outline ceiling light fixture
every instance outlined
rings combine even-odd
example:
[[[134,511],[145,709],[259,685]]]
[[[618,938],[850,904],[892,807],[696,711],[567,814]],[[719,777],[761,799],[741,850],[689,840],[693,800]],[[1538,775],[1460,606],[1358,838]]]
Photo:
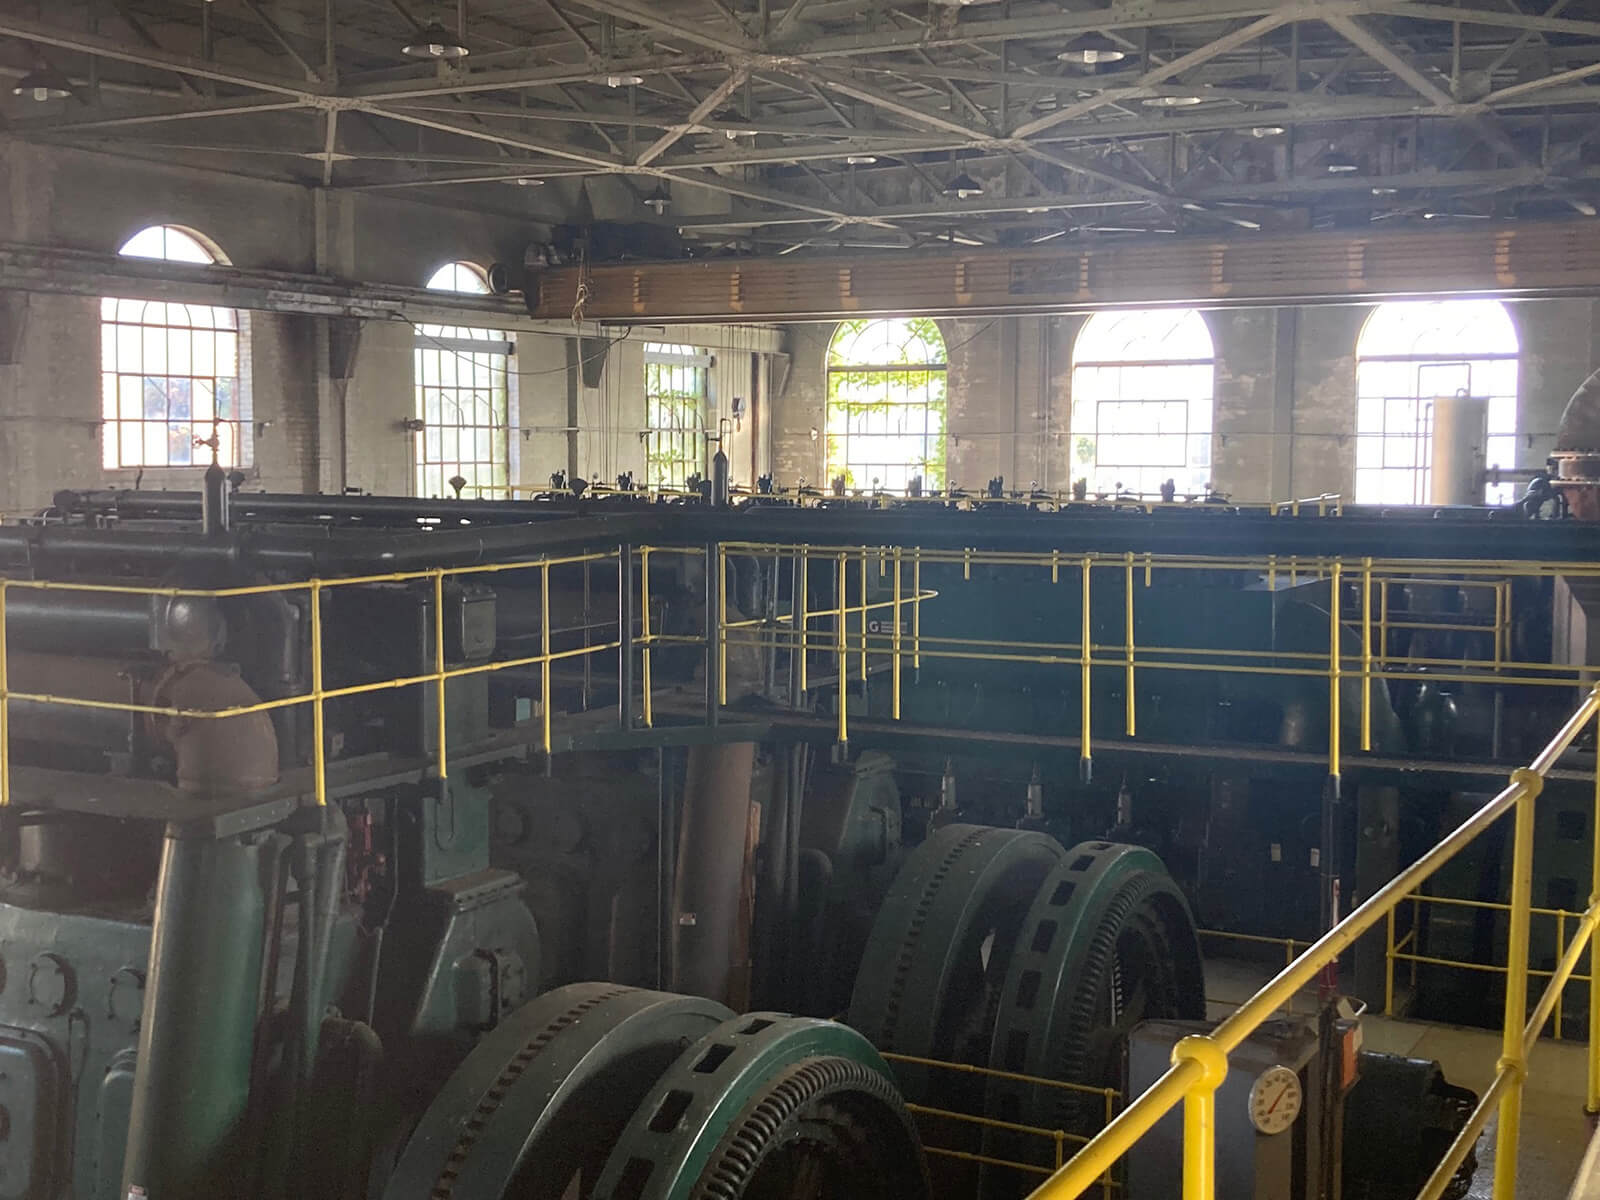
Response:
[[[625,73],[615,73],[604,76],[604,82],[607,87],[615,89],[627,86],[634,86],[644,83],[643,77],[637,74]]]
[[[72,93],[72,84],[64,74],[52,67],[41,65],[28,72],[18,79],[12,90],[14,95],[25,96],[39,102],[69,97]]]
[[[1281,136],[1286,132],[1284,127],[1276,125],[1263,125],[1250,128],[1248,132],[1253,138],[1266,139]]]
[[[875,165],[879,160],[877,156],[869,154],[853,154],[847,156],[844,161],[850,166],[866,166]]]
[[[1371,194],[1376,197],[1382,197],[1391,196],[1397,194],[1400,189],[1390,186],[1373,186],[1370,190]]]
[[[1068,44],[1068,48],[1057,55],[1059,61],[1090,66],[1106,63],[1120,62],[1128,56],[1127,51],[1103,33],[1091,32],[1078,37]]]
[[[1360,164],[1355,158],[1342,152],[1335,151],[1328,154],[1325,159],[1325,170],[1331,174],[1348,174],[1356,172],[1360,169]]]
[[[429,58],[441,60],[457,60],[468,56],[470,51],[459,34],[449,31],[436,20],[417,30],[415,35],[402,49],[404,55],[415,58]]]
[[[965,172],[961,172],[949,181],[944,188],[944,195],[953,195],[960,199],[965,199],[983,195],[985,190],[982,184]]]
[[[664,185],[658,182],[655,188],[649,196],[645,198],[643,202],[645,206],[651,208],[656,213],[657,217],[662,217],[671,205],[671,198]]]
[[[529,187],[541,187],[545,185],[546,181],[541,178],[530,176],[518,176],[510,178],[507,182],[518,186]]]
[[[1142,101],[1143,106],[1154,108],[1167,108],[1190,107],[1201,104],[1203,98],[1193,95],[1171,94],[1146,97]]]

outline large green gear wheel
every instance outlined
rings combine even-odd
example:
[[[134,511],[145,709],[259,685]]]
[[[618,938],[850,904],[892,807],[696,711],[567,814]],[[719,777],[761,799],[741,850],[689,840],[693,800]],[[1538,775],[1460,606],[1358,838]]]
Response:
[[[1059,842],[1041,833],[953,823],[917,847],[900,870],[876,918],[856,981],[847,1020],[881,1051],[957,1062],[986,1055],[994,1000],[1017,931],[1042,880],[1066,855]],[[926,1068],[900,1062],[895,1072],[909,1101],[926,1102],[932,1086],[950,1084],[949,1078],[931,1079]]]
[[[690,1047],[656,1083],[618,1139],[592,1194],[592,1200],[783,1200],[927,1200],[927,1168],[919,1141],[887,1065],[858,1033],[837,1023],[771,1014],[754,1014],[728,1021]]]
[[[439,1092],[408,1141],[383,1196],[388,1200],[562,1200],[576,1176],[580,1179],[578,1195],[587,1197],[615,1140],[650,1087],[688,1046],[732,1016],[728,1009],[712,1001],[599,983],[581,983],[559,988],[528,1003],[481,1040]]]
[[[1039,888],[1011,957],[995,1020],[989,1065],[999,1070],[1104,1088],[1118,1086],[1126,1035],[1136,1023],[1150,1019],[1204,1019],[1204,982],[1198,937],[1186,901],[1158,856],[1141,847],[1094,841],[1073,848]],[[993,1077],[987,1081],[984,1112],[991,1118],[1087,1136],[1104,1126],[1104,1097]],[[1054,1148],[1043,1140],[991,1129],[984,1134],[985,1156],[1050,1164]],[[1023,1195],[1029,1187],[1019,1172],[985,1167],[982,1192],[986,1200]]]

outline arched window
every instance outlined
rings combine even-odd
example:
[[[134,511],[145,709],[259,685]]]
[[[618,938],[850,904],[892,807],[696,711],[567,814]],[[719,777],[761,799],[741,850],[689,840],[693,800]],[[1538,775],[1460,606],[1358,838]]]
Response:
[[[1432,401],[1437,396],[1467,395],[1487,399],[1486,464],[1515,465],[1519,343],[1506,306],[1490,298],[1388,303],[1378,306],[1367,320],[1357,346],[1358,380],[1356,502],[1392,505],[1426,503],[1431,499]],[[1488,503],[1507,503],[1514,499],[1514,484],[1486,489]]]
[[[108,469],[209,465],[211,450],[196,443],[218,437],[217,460],[226,467],[248,466],[252,457],[249,391],[241,371],[241,340],[245,331],[243,315],[227,307],[106,297],[101,303],[103,466]],[[122,256],[206,265],[225,262],[219,251],[203,242],[197,234],[174,226],[152,226],[134,235],[119,249]]]
[[[424,427],[415,445],[417,495],[436,498],[454,495],[453,476],[464,480],[460,495],[470,499],[508,496],[510,479],[510,380],[513,346],[505,332],[463,326],[419,325],[415,337],[416,415]],[[439,268],[428,280],[428,289],[484,295],[491,292],[484,274],[475,264],[454,261]]]
[[[647,343],[645,349],[645,401],[646,483],[651,488],[684,489],[690,476],[706,474],[706,419],[710,398],[710,369],[714,360],[708,352],[690,345]]]
[[[920,477],[928,491],[945,487],[947,370],[945,342],[934,320],[926,318],[845,321],[836,331],[828,352],[827,450],[826,467],[829,481],[842,475],[850,488],[903,491],[913,477]]]
[[[1205,321],[1196,310],[1162,309],[1103,312],[1089,318],[1078,335],[1074,353],[1072,434],[1074,478],[1087,478],[1091,494],[1126,493],[1159,496],[1162,485],[1171,479],[1179,495],[1202,495],[1211,481],[1214,366],[1214,347]]]

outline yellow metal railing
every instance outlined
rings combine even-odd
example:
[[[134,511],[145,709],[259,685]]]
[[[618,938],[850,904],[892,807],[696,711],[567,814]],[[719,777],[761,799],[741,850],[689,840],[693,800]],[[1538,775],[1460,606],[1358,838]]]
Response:
[[[938,1144],[927,1129],[927,1120],[922,1121],[924,1150],[934,1156],[1011,1169],[1027,1174],[1049,1176],[1065,1164],[1068,1146],[1084,1146],[1092,1140],[1088,1135],[991,1118],[955,1110],[908,1102],[907,1110],[919,1117],[1019,1134],[1051,1143],[1054,1162],[1051,1167],[1032,1162],[1007,1159]],[[1104,1088],[968,1064],[881,1051],[880,1056],[888,1061],[965,1075],[1004,1080],[1044,1088],[1098,1097],[1103,1101],[1105,1126],[1113,1120],[1121,1094],[1116,1088]],[[1122,1186],[1109,1169],[1098,1181],[1103,1195],[1107,1199]]]
[[[1183,1105],[1184,1200],[1215,1200],[1215,1095],[1228,1072],[1228,1055],[1357,940],[1410,898],[1421,885],[1502,817],[1512,815],[1514,827],[1502,1051],[1494,1081],[1420,1194],[1418,1200],[1439,1200],[1491,1117],[1498,1115],[1493,1194],[1495,1200],[1511,1200],[1515,1193],[1523,1083],[1532,1049],[1586,948],[1591,956],[1591,974],[1600,955],[1600,940],[1593,937],[1600,918],[1600,894],[1594,894],[1531,1017],[1527,1011],[1527,993],[1535,802],[1549,770],[1600,711],[1600,688],[1595,688],[1530,765],[1512,772],[1508,785],[1445,838],[1336,925],[1210,1033],[1184,1038],[1174,1050],[1172,1067],[1031,1195],[1033,1200],[1070,1200],[1085,1193],[1165,1115]],[[1591,988],[1588,1096],[1590,1111],[1600,1109],[1600,989]],[[1593,849],[1596,881],[1600,881],[1600,836]],[[1595,815],[1600,818],[1600,776],[1596,774]]]
[[[618,639],[561,651],[552,648],[549,592],[551,571],[558,567],[617,560],[619,550],[511,562],[330,579],[212,589],[146,587],[0,578],[0,806],[11,803],[10,704],[17,701],[185,720],[220,720],[308,705],[313,711],[313,769],[316,803],[327,804],[325,705],[331,700],[413,686],[435,687],[437,749],[434,764],[437,779],[449,779],[446,687],[452,679],[528,667],[540,667],[540,747],[548,753],[552,747],[551,676],[556,663],[619,649]],[[217,709],[195,709],[18,690],[12,687],[6,651],[8,596],[21,591],[80,593],[219,600],[278,594],[303,593],[309,597],[311,690],[292,696]],[[322,609],[324,596],[337,589],[389,583],[428,584],[431,588],[433,669],[405,676],[329,688],[325,684]],[[446,665],[444,588],[446,579],[490,576],[511,571],[538,571],[541,602],[540,653],[451,667]]]

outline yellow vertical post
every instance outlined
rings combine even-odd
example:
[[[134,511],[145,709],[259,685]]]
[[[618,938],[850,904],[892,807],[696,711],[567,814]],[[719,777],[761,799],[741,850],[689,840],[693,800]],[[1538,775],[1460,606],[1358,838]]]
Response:
[[[902,615],[902,548],[897,546],[894,550],[893,562],[892,641],[892,664],[891,668],[892,686],[892,720],[901,720],[902,646],[901,621]]]
[[[443,582],[445,573],[441,568],[432,572],[433,584],[435,681],[436,691],[438,758],[438,775],[441,781],[448,779],[445,652]],[[548,625],[548,604],[542,612],[542,620]]]
[[[868,675],[868,649],[867,645],[868,605],[868,571],[867,567],[868,551],[864,546],[861,551],[860,578],[861,595],[860,612],[861,627],[860,638],[859,673],[861,681],[865,682]]]
[[[1104,1123],[1103,1128],[1110,1125],[1114,1117],[1116,1093],[1114,1089],[1107,1088],[1104,1093],[1104,1111],[1103,1115]],[[1109,1165],[1102,1177],[1102,1200],[1111,1200],[1115,1185]]]
[[[1185,1097],[1183,1115],[1184,1138],[1183,1145],[1183,1200],[1214,1200],[1215,1174],[1215,1089],[1202,1084],[1189,1092]]]
[[[1393,1017],[1394,975],[1396,948],[1396,908],[1391,908],[1388,912],[1386,918],[1385,991],[1384,1016]]]
[[[1057,549],[1052,549],[1051,554],[1051,583],[1058,583],[1060,579],[1060,551]]]
[[[805,693],[808,684],[807,641],[809,618],[807,610],[808,570],[808,552],[806,547],[800,547],[797,577],[794,583],[794,598],[793,603],[798,640],[798,692]]]
[[[322,636],[321,595],[323,584],[321,579],[312,579],[310,583],[311,678],[313,701],[313,766],[316,803],[320,807],[327,805],[326,785],[324,683]]]
[[[1275,592],[1276,588],[1277,562],[1277,555],[1269,555],[1267,559],[1267,585],[1269,593]]]
[[[1329,674],[1329,774],[1335,781],[1340,777],[1341,725],[1341,690],[1342,672],[1340,604],[1342,577],[1342,560],[1334,559],[1331,567]],[[1323,853],[1328,854],[1331,850],[1324,846]]]
[[[646,728],[653,728],[652,669],[649,563],[650,547],[641,547],[641,657],[642,707],[643,723]]]
[[[838,618],[836,628],[836,641],[838,684],[837,742],[841,745],[847,744],[848,736],[847,711],[847,676],[848,654],[845,628],[847,569],[847,561],[845,553],[840,553],[837,558],[836,582],[838,605]]]
[[[1590,946],[1589,1013],[1589,1034],[1587,1052],[1587,1090],[1586,1109],[1590,1114],[1600,1113],[1600,931],[1591,936]],[[1596,765],[1594,810],[1591,822],[1591,886],[1588,904],[1591,909],[1600,901],[1600,764]],[[0,676],[0,689],[4,684],[4,679]]]
[[[1126,735],[1132,739],[1136,734],[1135,659],[1134,623],[1135,615],[1134,598],[1133,553],[1128,551],[1125,555],[1124,585],[1125,589],[1125,686],[1126,698],[1125,727]]]
[[[6,649],[7,633],[6,621],[7,613],[8,581],[0,578],[0,806],[10,805],[9,750],[9,689],[8,666]]]
[[[1388,579],[1378,580],[1380,608],[1379,623],[1379,639],[1378,658],[1386,667],[1389,642],[1388,629],[1389,597]]]
[[[920,634],[921,612],[921,563],[920,548],[913,548],[913,608],[912,619],[913,669],[920,671]]]
[[[550,567],[548,562],[542,562],[540,576],[541,618],[541,689],[542,747],[547,756],[552,750],[551,681],[552,668],[550,627],[551,617],[549,597]]]
[[[1371,702],[1373,657],[1372,648],[1372,559],[1369,555],[1362,560],[1362,605],[1361,638],[1362,668],[1361,717],[1361,740],[1360,747],[1363,752],[1371,752],[1372,707]]]
[[[1493,1195],[1499,1200],[1511,1200],[1515,1195],[1523,1084],[1526,1068],[1523,1052],[1524,1027],[1527,1017],[1528,971],[1534,827],[1534,802],[1542,789],[1543,779],[1530,768],[1520,768],[1511,774],[1512,783],[1522,788],[1514,809],[1514,836],[1507,952],[1507,969],[1500,1069],[1510,1074],[1500,1102],[1494,1166]]]
[[[1502,625],[1504,602],[1503,581],[1497,581],[1494,588],[1495,608],[1494,612],[1493,651],[1493,663],[1497,671],[1502,664],[1503,639]]]
[[[963,549],[963,559],[964,581],[971,581],[972,552],[972,548],[968,547]]]
[[[1081,725],[1080,776],[1085,783],[1089,781],[1092,761],[1091,732],[1091,707],[1092,662],[1091,651],[1092,630],[1091,619],[1091,590],[1092,557],[1085,554],[1081,561],[1081,642],[1080,647]]]
[[[1566,939],[1565,932],[1566,914],[1564,910],[1557,910],[1556,918],[1557,930],[1557,942],[1554,962],[1559,963],[1566,952]],[[1562,1036],[1565,986],[1557,991],[1553,1015],[1554,1025],[1554,1037],[1559,1040]]]
[[[717,583],[718,625],[717,697],[719,705],[727,705],[727,575],[726,552],[718,542],[715,566]],[[714,565],[708,562],[708,570]]]
[[[1504,610],[1504,649],[1501,661],[1510,661],[1513,653],[1513,580],[1508,578],[1504,582],[1505,589]]]

